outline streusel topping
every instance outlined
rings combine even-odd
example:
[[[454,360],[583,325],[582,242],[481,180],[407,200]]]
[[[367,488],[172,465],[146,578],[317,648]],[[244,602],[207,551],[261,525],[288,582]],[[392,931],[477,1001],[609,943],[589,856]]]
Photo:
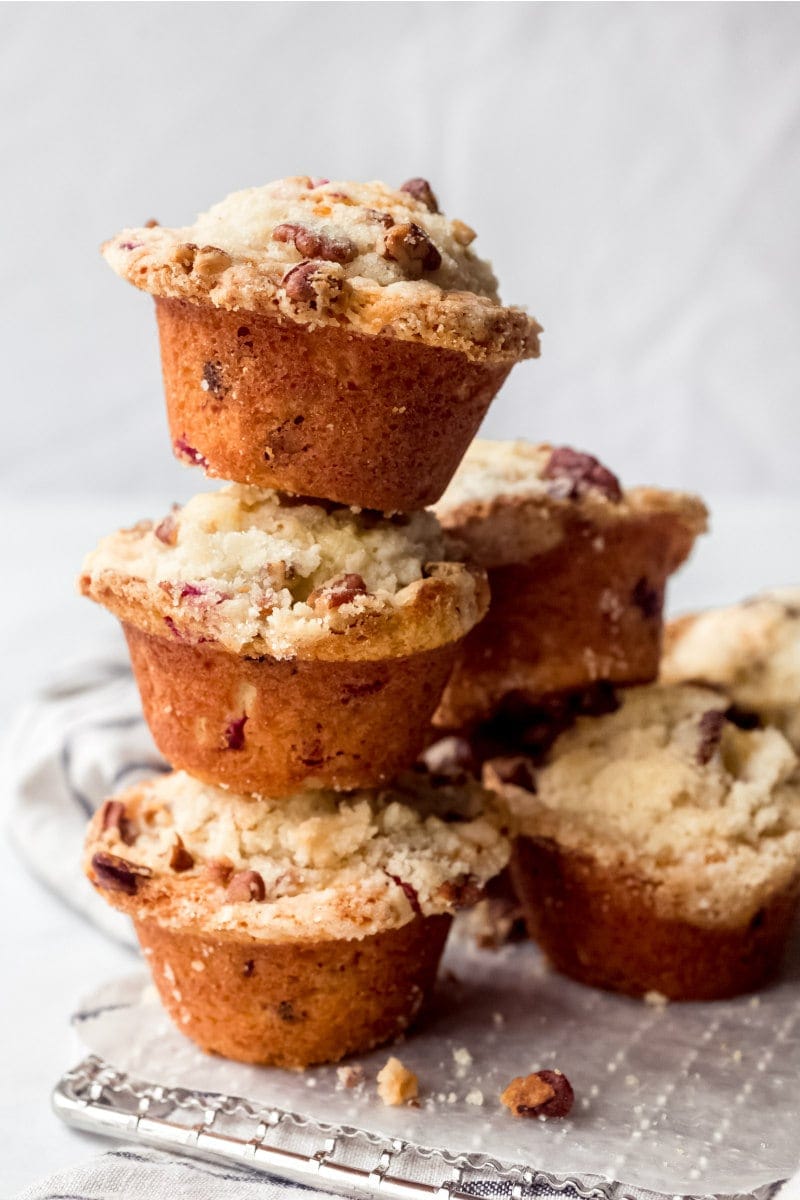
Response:
[[[212,930],[240,930],[270,940],[364,936],[408,923],[416,914],[448,913],[476,898],[484,884],[501,870],[509,858],[508,817],[503,803],[473,781],[452,782],[414,770],[386,789],[339,793],[319,791],[282,798],[243,797],[203,784],[181,771],[141,785],[118,797],[94,818],[87,844],[87,871],[114,895],[125,895],[124,906],[135,915],[139,903],[165,924]],[[107,860],[125,863],[136,882],[132,887],[114,887]]]
[[[702,922],[736,924],[757,909],[767,893],[790,883],[800,868],[800,783],[797,758],[785,738],[775,729],[744,731],[725,718],[726,703],[716,692],[696,686],[650,686],[619,691],[619,710],[601,717],[582,717],[555,741],[542,767],[533,771],[532,789],[505,785],[502,789],[524,834],[554,839],[562,846],[645,876],[653,883],[657,903],[666,911]]]
[[[116,601],[102,590],[123,579],[162,618],[161,630],[210,637],[232,650],[263,649],[280,658],[295,654],[298,644],[344,630],[355,621],[390,615],[418,601],[421,588],[448,587],[462,604],[465,623],[477,621],[480,607],[475,577],[447,559],[451,551],[434,515],[425,511],[389,518],[371,512],[298,499],[234,483],[214,492],[200,494],[156,523],[144,522],[105,538],[85,561],[81,585],[84,592],[112,606]],[[126,604],[124,585],[118,603]]]
[[[502,308],[490,264],[476,256],[471,246],[476,234],[464,222],[445,218],[425,180],[411,180],[397,190],[382,183],[335,182],[296,176],[231,194],[185,228],[163,228],[158,225],[127,229],[104,245],[103,254],[116,273],[154,295],[208,302],[225,309],[279,314],[308,325],[340,323],[372,335],[389,331],[396,337],[455,348],[476,359],[516,359],[538,355],[539,326],[520,309]]]

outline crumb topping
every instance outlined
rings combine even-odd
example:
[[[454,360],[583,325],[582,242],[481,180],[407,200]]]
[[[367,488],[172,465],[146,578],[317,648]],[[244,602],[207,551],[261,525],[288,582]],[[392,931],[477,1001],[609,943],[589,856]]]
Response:
[[[800,783],[797,758],[785,738],[775,729],[744,731],[725,718],[725,701],[716,693],[696,686],[652,686],[620,690],[618,711],[599,717],[582,717],[555,741],[542,767],[535,771],[534,791],[498,783],[525,835],[555,839],[563,847],[646,875],[653,884],[657,903],[701,922],[735,924],[756,911],[768,893],[793,881],[800,865]]]
[[[694,681],[721,688],[736,706],[756,714],[769,724],[776,724],[796,747],[800,749],[800,587],[789,587],[766,592],[742,603],[678,619],[668,628],[661,676],[668,682]]]
[[[155,620],[156,632],[196,641],[213,639],[234,652],[267,652],[276,657],[292,657],[302,645],[414,607],[424,593],[448,592],[453,608],[450,636],[460,636],[480,615],[479,587],[473,574],[446,559],[453,553],[433,514],[424,511],[395,517],[283,496],[275,492],[234,484],[214,492],[200,494],[159,522],[143,522],[105,538],[84,562],[81,589],[126,619],[125,609],[143,605]]]
[[[444,527],[466,542],[475,560],[488,567],[526,560],[555,548],[579,521],[586,529],[643,518],[671,517],[681,546],[674,556],[681,562],[695,537],[706,530],[708,511],[696,496],[651,488],[623,489],[616,475],[594,456],[568,447],[521,441],[474,440],[450,484],[434,509]]]
[[[131,789],[105,806],[92,822],[87,843],[87,870],[112,901],[121,897],[127,911],[149,913],[164,924],[243,932],[268,940],[361,937],[405,924],[415,916],[451,913],[472,899],[506,864],[510,851],[505,805],[478,784],[453,783],[413,770],[386,789],[337,793],[317,790],[282,798],[244,797],[202,783],[180,771]],[[108,806],[119,806],[110,820]]]
[[[391,1106],[399,1106],[417,1099],[419,1091],[417,1076],[404,1065],[398,1058],[391,1056],[377,1074],[377,1086],[378,1094],[384,1105]]]
[[[404,339],[451,346],[477,358],[515,359],[537,355],[539,326],[521,310],[501,307],[491,265],[473,252],[474,231],[464,222],[444,217],[426,180],[410,180],[398,190],[381,183],[337,182],[298,176],[233,193],[183,228],[165,228],[158,225],[126,229],[103,246],[104,257],[119,275],[155,295],[203,301],[234,311],[270,312],[307,325],[341,323],[373,335],[388,331]]]

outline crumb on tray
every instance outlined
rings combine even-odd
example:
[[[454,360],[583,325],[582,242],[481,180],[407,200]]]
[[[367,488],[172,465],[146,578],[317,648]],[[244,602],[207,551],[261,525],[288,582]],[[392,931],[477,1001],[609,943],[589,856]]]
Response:
[[[392,1055],[377,1075],[378,1094],[383,1103],[388,1106],[395,1106],[404,1104],[414,1100],[418,1097],[418,1080],[416,1075],[405,1067],[399,1059]]]
[[[558,1118],[567,1116],[571,1110],[574,1102],[574,1092],[567,1078],[559,1070],[543,1070],[524,1077],[517,1077],[512,1080],[501,1095],[501,1102],[506,1105],[514,1117],[529,1117]]]

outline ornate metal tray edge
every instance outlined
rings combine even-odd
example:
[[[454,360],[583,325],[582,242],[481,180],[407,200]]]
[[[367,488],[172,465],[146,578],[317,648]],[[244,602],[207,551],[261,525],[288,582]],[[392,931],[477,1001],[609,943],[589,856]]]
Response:
[[[52,1094],[53,1110],[65,1123],[90,1132],[271,1174],[286,1181],[355,1197],[376,1196],[399,1200],[476,1200],[492,1182],[507,1181],[502,1194],[515,1200],[547,1190],[582,1200],[635,1200],[632,1194],[619,1184],[565,1177],[560,1178],[517,1164],[505,1164],[484,1154],[452,1154],[439,1149],[419,1147],[399,1139],[384,1138],[353,1127],[324,1125],[285,1110],[256,1106],[242,1098],[167,1087],[131,1078],[92,1054],[61,1077]],[[316,1149],[292,1147],[299,1131],[312,1138]]]

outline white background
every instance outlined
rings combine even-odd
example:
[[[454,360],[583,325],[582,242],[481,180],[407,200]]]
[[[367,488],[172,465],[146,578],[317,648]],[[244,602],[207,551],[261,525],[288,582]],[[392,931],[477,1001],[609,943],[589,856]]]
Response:
[[[0,4],[0,390],[4,415],[0,443],[0,718],[5,719],[61,658],[101,648],[114,626],[108,616],[72,595],[72,576],[98,536],[204,486],[202,476],[173,464],[163,418],[155,327],[149,299],[116,279],[97,254],[98,243],[129,222],[183,223],[229,190],[300,172],[347,178],[429,176],[445,209],[479,229],[478,250],[493,259],[507,301],[527,304],[546,327],[542,360],[518,367],[487,418],[486,433],[567,442],[603,455],[626,481],[690,487],[711,498],[715,528],[672,588],[672,608],[732,600],[763,585],[799,580],[800,512],[800,8],[792,4],[185,4]],[[88,1152],[87,1141],[60,1128],[48,1112],[47,1090],[72,1058],[66,1017],[81,994],[131,960],[43,892],[0,845],[5,976],[0,987],[0,1062],[4,1071],[0,1197]]]

